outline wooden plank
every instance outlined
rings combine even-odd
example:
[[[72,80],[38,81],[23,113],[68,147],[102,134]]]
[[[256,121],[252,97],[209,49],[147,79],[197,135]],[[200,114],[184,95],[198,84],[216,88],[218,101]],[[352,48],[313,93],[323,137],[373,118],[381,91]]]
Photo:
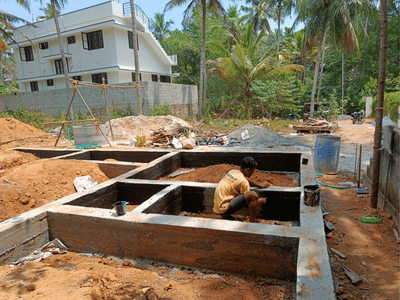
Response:
[[[343,265],[343,268],[346,275],[347,275],[354,285],[360,284],[362,282],[362,278],[360,277],[353,271],[349,268],[347,266]]]
[[[341,258],[344,259],[348,257],[337,250],[333,248],[330,248],[330,250]]]

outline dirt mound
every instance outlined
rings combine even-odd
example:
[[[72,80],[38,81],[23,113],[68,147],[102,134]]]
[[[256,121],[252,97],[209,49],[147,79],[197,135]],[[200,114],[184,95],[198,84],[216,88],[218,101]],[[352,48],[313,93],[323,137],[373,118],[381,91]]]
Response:
[[[43,131],[13,118],[0,118],[0,141],[5,141],[33,136],[44,135],[47,133]]]
[[[150,137],[150,135],[153,130],[157,130],[163,127],[164,129],[172,131],[178,126],[192,127],[191,124],[179,118],[174,116],[169,115],[167,116],[132,116],[116,119],[111,120],[112,129],[115,138],[119,138],[123,139],[128,138],[131,136],[134,137],[137,135],[145,135],[146,137]],[[109,128],[109,124],[107,121],[106,126],[107,135],[112,136]]]
[[[193,170],[193,171],[172,177],[168,176],[162,178],[159,180],[169,180],[188,181],[197,182],[218,183],[226,174],[228,172],[233,169],[240,169],[240,167],[235,165],[225,164],[219,164],[206,167]],[[298,182],[294,179],[287,175],[279,174],[264,173],[258,170],[255,170],[254,174],[249,178],[253,181],[259,184],[265,184],[273,186],[285,186],[294,187],[298,186]]]
[[[0,177],[0,209],[3,213],[0,217],[0,222],[3,221],[27,211],[56,200],[76,192],[73,182],[76,177],[90,175],[96,182],[101,183],[109,179],[100,169],[96,163],[73,160],[57,160],[48,159],[33,161],[13,168],[4,172]]]
[[[0,171],[9,168],[27,163],[33,161],[40,159],[38,158],[32,154],[16,151],[4,150],[0,150]]]
[[[283,283],[273,285],[262,277],[252,277],[172,265],[137,259],[127,259],[96,257],[89,253],[80,255],[71,251],[65,254],[52,256],[37,263],[29,263],[20,267],[0,266],[0,278],[1,282],[0,299],[141,299],[218,299],[222,300],[241,299],[255,300],[262,299],[276,300],[281,299],[293,299],[295,284]]]

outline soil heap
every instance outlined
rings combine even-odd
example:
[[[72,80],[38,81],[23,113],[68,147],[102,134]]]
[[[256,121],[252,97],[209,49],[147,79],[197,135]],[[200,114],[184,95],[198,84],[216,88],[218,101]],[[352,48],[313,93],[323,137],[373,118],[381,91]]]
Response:
[[[46,135],[46,132],[43,131],[13,118],[0,118],[0,142],[2,142],[15,139],[41,135]]]
[[[187,173],[182,174],[172,177],[169,175],[159,179],[162,180],[169,180],[188,181],[197,182],[218,183],[230,170],[235,169],[239,170],[241,168],[237,165],[223,164],[219,164],[197,169],[196,169]],[[284,186],[293,187],[298,186],[298,181],[286,175],[282,174],[277,174],[265,173],[258,170],[255,170],[254,174],[249,178],[253,181],[259,184],[265,184],[273,186]]]
[[[163,128],[168,131],[174,131],[175,128],[182,126],[191,127],[191,124],[181,119],[171,115],[165,116],[145,116],[130,116],[122,118],[116,119],[111,120],[111,124],[114,137],[118,139],[122,139],[129,138],[130,136],[134,137],[137,135],[144,135],[149,138],[153,130],[157,130]],[[106,126],[106,130],[108,135],[112,135],[109,128],[109,124],[107,121]]]
[[[16,151],[2,151],[0,154],[0,163],[3,169],[0,172],[0,210],[2,213],[0,216],[0,222],[18,215],[76,192],[73,182],[76,177],[90,175],[92,179],[100,183],[109,180],[96,163],[73,160],[38,159],[31,154],[23,153],[15,154]],[[9,158],[6,157],[5,152],[9,152]]]
[[[228,147],[264,147],[268,148],[277,147],[288,146],[292,146],[311,147],[307,145],[296,141],[290,138],[284,137],[276,132],[259,126],[255,126],[250,124],[246,124],[231,132],[228,136],[230,142]],[[241,135],[247,129],[250,138],[243,140]]]

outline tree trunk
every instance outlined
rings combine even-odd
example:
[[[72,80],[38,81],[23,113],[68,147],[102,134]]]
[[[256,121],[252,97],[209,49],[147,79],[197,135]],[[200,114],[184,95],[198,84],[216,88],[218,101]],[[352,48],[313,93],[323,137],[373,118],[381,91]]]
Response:
[[[318,77],[320,61],[321,57],[322,50],[323,38],[324,34],[322,34],[320,39],[318,52],[317,54],[316,63],[314,71],[314,77],[312,90],[311,99],[310,115],[311,119],[313,117],[314,107],[315,94]]]
[[[380,43],[379,66],[378,85],[377,100],[377,104],[376,108],[377,112],[374,141],[373,161],[372,174],[371,197],[370,207],[373,209],[377,208],[379,189],[380,163],[380,149],[382,134],[382,123],[383,111],[384,99],[385,77],[386,66],[387,46],[387,0],[380,0],[381,7],[380,10]]]
[[[246,84],[245,93],[245,105],[246,115],[246,119],[250,118],[249,117],[249,100],[251,96],[251,87],[249,83]]]
[[[205,47],[206,27],[206,11],[207,9],[205,0],[201,0],[202,6],[202,42],[201,53],[200,70],[199,91],[198,100],[199,98],[199,116],[200,120],[202,118],[203,106],[203,95],[204,81],[205,75],[204,77],[205,65]]]
[[[342,49],[342,116],[344,112],[343,104],[344,102],[344,52]]]
[[[136,92],[137,98],[138,116],[142,115],[142,102],[140,86],[140,75],[139,64],[138,49],[137,45],[138,43],[137,39],[136,26],[135,9],[133,0],[130,0],[131,11],[132,27],[132,34],[133,48],[134,56],[135,70],[135,74]]]
[[[51,6],[53,11],[53,15],[55,23],[59,45],[62,62],[63,70],[65,76],[66,94],[67,101],[67,105],[69,105],[70,99],[71,101],[70,97],[69,84],[70,86],[69,77],[69,72],[67,62],[64,51],[62,39],[58,20],[57,11],[55,5],[55,1],[51,0]],[[69,115],[70,121],[73,121],[74,119],[72,106],[71,106],[69,111]]]
[[[322,83],[322,79],[324,66],[325,50],[326,37],[327,31],[324,32],[323,43],[322,58],[320,74],[319,81],[319,85],[318,89],[317,98],[318,100],[320,97],[320,95]]]
[[[281,10],[281,4],[282,4],[281,0],[278,0],[278,13],[277,18],[278,22],[277,26],[278,24],[278,31],[277,38],[278,44],[277,49],[277,53],[279,53],[280,47],[279,43],[280,41],[280,26]]]

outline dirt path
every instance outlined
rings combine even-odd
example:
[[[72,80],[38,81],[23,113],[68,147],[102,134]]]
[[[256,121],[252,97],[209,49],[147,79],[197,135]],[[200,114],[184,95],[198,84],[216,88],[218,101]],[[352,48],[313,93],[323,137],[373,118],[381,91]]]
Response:
[[[352,124],[352,120],[348,121],[338,121],[339,128],[337,132],[330,134],[332,135],[341,137],[340,155],[338,168],[338,172],[351,175],[357,174],[357,166],[355,169],[356,161],[358,165],[359,145],[362,145],[362,156],[361,167],[364,172],[366,171],[367,167],[370,163],[370,159],[373,155],[373,143],[375,128],[371,123],[372,120],[368,120],[363,124]],[[314,149],[317,133],[311,133],[313,134],[291,135],[287,135],[299,142],[309,145]],[[356,147],[357,149],[357,160],[356,157]]]
[[[367,209],[370,205],[370,195],[359,195],[355,193],[354,188],[344,190],[322,187],[321,196],[324,201],[324,207],[331,213],[325,217],[336,227],[333,231],[327,235],[328,248],[334,248],[348,257],[343,260],[331,251],[330,256],[337,294],[343,299],[373,299],[377,300],[400,299],[400,247],[396,240],[393,230],[394,223],[391,216],[384,213],[380,210],[379,215],[384,221],[379,224],[365,224],[360,221],[361,216],[367,215]],[[353,181],[351,177],[338,174],[336,175],[323,175],[319,180],[330,185],[339,186],[339,182]],[[364,280],[360,285],[354,286],[342,270],[344,264]]]

